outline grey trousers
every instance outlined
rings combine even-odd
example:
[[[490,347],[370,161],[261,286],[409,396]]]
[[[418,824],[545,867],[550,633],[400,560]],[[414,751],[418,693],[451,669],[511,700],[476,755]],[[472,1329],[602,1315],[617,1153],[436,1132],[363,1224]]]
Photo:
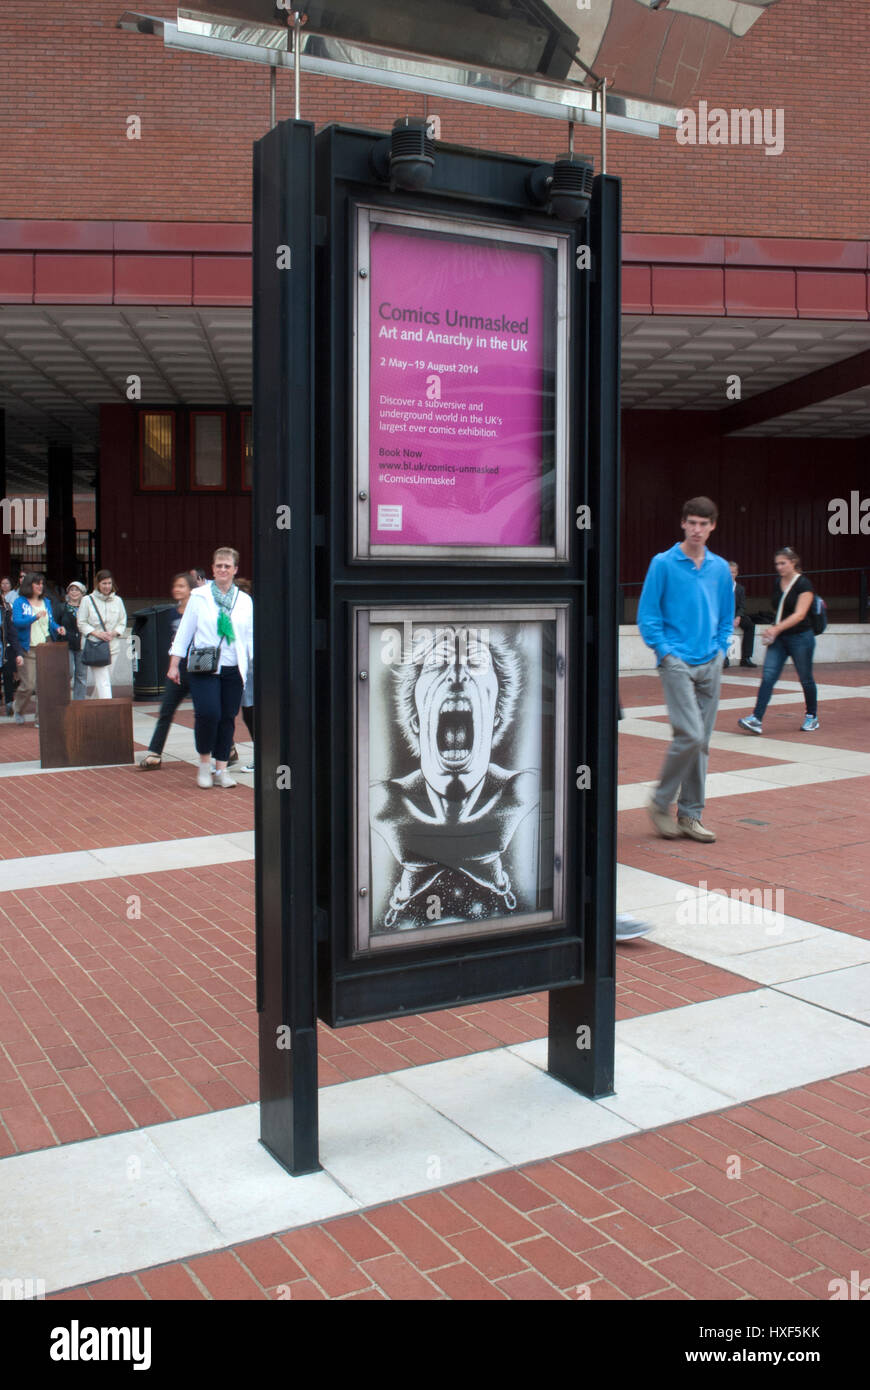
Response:
[[[723,657],[718,653],[710,663],[691,666],[669,653],[658,667],[674,737],[664,761],[658,787],[653,794],[653,800],[660,810],[667,811],[673,801],[678,800],[678,815],[692,819],[701,819],[705,803],[705,786],[710,740],[718,708]]]

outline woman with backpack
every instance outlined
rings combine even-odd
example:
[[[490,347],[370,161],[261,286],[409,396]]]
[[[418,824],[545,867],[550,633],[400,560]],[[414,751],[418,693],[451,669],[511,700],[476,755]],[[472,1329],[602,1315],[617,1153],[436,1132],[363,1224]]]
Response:
[[[775,622],[762,633],[762,641],[767,647],[759,692],[753,714],[739,720],[737,725],[747,733],[761,735],[763,731],[761,722],[776,683],[788,658],[792,658],[803,690],[806,704],[806,716],[801,727],[801,732],[815,732],[819,727],[817,712],[817,688],[813,676],[813,657],[815,645],[815,631],[812,614],[815,594],[812,583],[802,572],[800,557],[791,547],[783,547],[775,553],[775,566],[780,578],[772,596],[772,605],[776,611]]]
[[[111,674],[119,646],[119,640],[126,632],[127,616],[123,602],[115,590],[113,576],[109,570],[103,568],[95,575],[95,588],[83,598],[78,608],[77,626],[82,639],[82,652],[84,664],[94,670],[94,698],[111,699]],[[108,644],[108,653],[98,651],[101,643]]]

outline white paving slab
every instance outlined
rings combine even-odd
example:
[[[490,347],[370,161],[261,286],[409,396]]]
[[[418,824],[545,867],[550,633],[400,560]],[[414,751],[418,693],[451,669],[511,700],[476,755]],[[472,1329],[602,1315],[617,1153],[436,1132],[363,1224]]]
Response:
[[[511,1164],[523,1163],[616,1138],[633,1131],[636,1126],[577,1093],[507,1049],[498,1049],[417,1067],[394,1074],[396,1080]]]
[[[116,875],[123,876],[156,872],[169,869],[194,868],[220,863],[241,861],[251,858],[252,854],[234,843],[226,835],[215,835],[113,847],[91,851],[93,857]]]
[[[358,1203],[326,1172],[294,1177],[287,1173],[259,1142],[259,1105],[252,1104],[151,1127],[147,1132],[155,1148],[218,1231],[224,1244],[256,1238],[265,1233],[320,1221],[357,1209]]]
[[[28,888],[65,883],[81,882],[113,876],[111,871],[97,861],[89,851],[79,851],[67,853],[24,857],[18,859],[7,859],[0,863],[0,891],[16,891]]]
[[[816,928],[817,934],[784,945],[761,945],[747,952],[730,954],[709,953],[696,957],[759,983],[778,986],[810,977],[825,977],[831,973],[870,963],[870,943],[847,933]]]
[[[844,931],[828,929],[776,910],[778,901],[787,908],[789,895],[785,889],[780,900],[773,893],[759,901],[735,898],[703,880],[693,885],[620,864],[617,869],[617,899],[619,911],[638,915],[656,929],[649,940],[762,984],[775,985],[870,963],[870,942]]]
[[[681,893],[686,901],[690,895],[700,896],[706,891],[698,886],[694,887],[663,875],[658,875],[630,866],[617,864],[617,905],[620,912],[633,913],[653,907],[675,905],[679,900],[676,894]]]
[[[870,1064],[870,1028],[842,1017],[833,1027],[830,1012],[771,989],[761,989],[625,1021],[619,1025],[621,1041],[699,1083],[741,1101],[807,1084]]]
[[[710,1111],[722,1109],[733,1103],[730,1097],[706,1085],[699,1084],[678,1071],[663,1064],[621,1041],[618,1022],[615,1052],[615,1095],[599,1099],[594,1104],[620,1117],[639,1129],[648,1129]],[[509,1050],[516,1056],[545,1072],[547,1064],[547,1039],[537,1039],[512,1046]]]
[[[752,769],[750,775],[760,783],[770,783],[780,786],[797,786],[838,781],[868,775],[864,769],[846,769],[806,762],[792,762],[771,765]]]
[[[741,734],[738,729],[734,734],[717,732],[711,736],[710,747],[724,751],[739,752],[745,755],[768,758],[774,757],[786,762],[810,763],[825,768],[843,769],[855,776],[870,775],[870,754],[830,747],[815,741],[814,736],[808,734],[806,743],[791,743],[768,735],[752,736]],[[620,733],[670,742],[672,735],[670,723],[627,717],[620,722]],[[759,776],[763,769],[749,769],[751,777]],[[728,776],[736,774],[718,774]]]
[[[708,773],[705,785],[705,794],[707,800],[738,795],[772,791],[770,783],[763,780],[754,769],[719,773]],[[826,780],[823,774],[819,780]]]
[[[617,1036],[615,1055],[615,1074],[616,1094],[597,1103],[641,1129],[648,1129],[714,1110],[719,1110],[730,1104],[729,1096],[709,1085],[701,1083],[626,1044]]]
[[[226,1243],[218,1229],[170,1169],[145,1131],[111,1136],[7,1158],[0,1163],[0,1199],[4,1216],[0,1230],[0,1272],[5,1277],[43,1278],[49,1291],[179,1258],[182,1250],[190,1254],[221,1247]],[[214,1158],[202,1153],[203,1163]]]
[[[643,919],[655,926],[655,942],[698,959],[736,970],[735,961],[774,948],[815,939],[821,929],[813,924],[775,912],[775,898],[771,899],[770,912],[731,898],[723,892],[698,891],[699,885],[680,885],[674,881],[675,891],[670,904],[662,903],[642,909]],[[626,911],[634,913],[634,909],[627,906]],[[830,932],[833,938],[840,933]]]
[[[253,830],[233,832],[220,837],[232,845],[246,852],[248,857],[253,858],[255,845],[255,835]]]
[[[865,963],[805,978],[793,979],[780,987],[783,993],[805,1000],[834,1013],[857,1020],[866,1025],[870,1024],[870,963]]]
[[[53,855],[32,856],[0,862],[0,891],[13,891],[50,884],[81,882],[232,862],[246,861],[254,857],[253,832],[232,832],[228,834],[118,846]]]
[[[43,768],[39,761],[23,761],[0,764],[0,778],[9,777],[72,773],[90,770],[103,770],[120,767],[130,767],[131,763],[87,765],[75,766],[67,768]]]
[[[793,786],[819,784],[870,775],[870,767],[853,767],[845,768],[807,762],[792,762],[764,767],[734,770],[727,773],[709,773],[705,785],[707,799],[752,793],[768,792],[778,786]],[[624,784],[618,787],[617,802],[619,811],[643,808],[648,804],[657,781],[653,779],[642,783]],[[768,750],[764,756],[771,756]]]
[[[404,1071],[387,1076],[379,1076],[323,1088],[320,1092],[320,1152],[322,1167],[362,1205],[371,1205],[428,1190],[506,1167],[506,1160],[420,1099],[408,1086],[398,1083],[408,1074]]]

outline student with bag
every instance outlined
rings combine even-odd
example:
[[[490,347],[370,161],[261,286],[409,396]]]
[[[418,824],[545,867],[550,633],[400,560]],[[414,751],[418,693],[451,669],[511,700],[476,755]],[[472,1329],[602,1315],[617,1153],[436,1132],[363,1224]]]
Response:
[[[127,617],[123,602],[115,591],[113,578],[110,570],[102,569],[96,574],[94,590],[83,598],[78,608],[77,623],[81,639],[81,658],[84,665],[93,669],[94,679],[94,698],[110,699],[112,695],[111,674],[119,646],[119,641],[126,631]]]
[[[240,555],[234,548],[222,547],[213,552],[213,581],[192,591],[170,650],[171,657],[167,676],[170,681],[179,683],[181,658],[186,658],[188,681],[195,712],[195,744],[199,759],[197,782],[199,787],[233,787],[238,784],[227,774],[227,764],[246,677],[253,653],[253,608],[251,598],[234,583]],[[214,777],[209,766],[213,756],[215,764]]]
[[[813,583],[803,574],[800,556],[790,547],[783,547],[775,553],[775,565],[779,578],[772,600],[777,607],[774,622],[763,631],[762,640],[767,649],[757,700],[752,714],[738,720],[738,725],[744,732],[758,736],[763,734],[762,720],[775,686],[789,657],[793,660],[804,694],[806,711],[800,732],[814,732],[819,729],[817,688],[813,674],[813,659],[816,632],[823,632],[826,625],[824,602],[816,598]]]

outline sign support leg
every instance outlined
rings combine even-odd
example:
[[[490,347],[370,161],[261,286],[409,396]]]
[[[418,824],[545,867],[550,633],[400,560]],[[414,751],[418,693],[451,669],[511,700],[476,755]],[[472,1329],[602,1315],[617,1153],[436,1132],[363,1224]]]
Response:
[[[590,287],[590,382],[588,496],[593,522],[588,560],[588,613],[594,616],[586,652],[591,700],[583,761],[592,768],[592,783],[585,795],[585,844],[577,845],[578,880],[587,884],[584,927],[584,983],[549,992],[548,1072],[583,1094],[593,1098],[614,1093],[615,1001],[616,825],[618,678],[618,546],[620,435],[619,389],[620,373],[620,185],[618,179],[604,175],[594,179],[589,228],[593,267]]]
[[[314,315],[314,128],[310,123],[285,120],[255,145],[254,180],[254,669],[257,718],[255,808],[257,939],[257,1004],[259,1019],[261,1142],[293,1176],[319,1170],[317,1069],[314,688],[313,488]]]

